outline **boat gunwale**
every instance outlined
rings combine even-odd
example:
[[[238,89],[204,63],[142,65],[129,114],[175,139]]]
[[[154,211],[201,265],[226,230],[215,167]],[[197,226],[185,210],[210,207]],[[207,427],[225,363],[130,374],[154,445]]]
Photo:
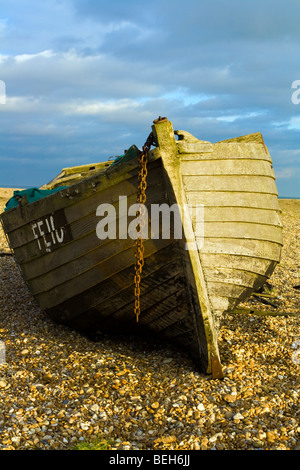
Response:
[[[40,199],[22,206],[23,216],[17,218],[19,223],[9,228],[10,223],[9,219],[11,215],[16,213],[20,208],[16,206],[0,214],[0,219],[5,229],[5,233],[8,234],[12,231],[16,230],[38,219],[51,212],[51,208],[39,211],[39,215],[34,214],[34,209],[49,205],[57,199],[63,200],[64,204],[59,205],[55,210],[64,209],[74,204],[79,203],[90,197],[90,191],[95,192],[101,192],[115,184],[124,180],[124,174],[126,180],[136,177],[138,173],[139,162],[137,157],[124,162],[119,161],[109,167],[105,170],[85,178],[84,179]],[[149,163],[159,160],[160,156],[154,150],[149,151],[148,160]],[[8,221],[8,228],[5,227]],[[76,202],[75,197],[79,199]]]
[[[80,221],[91,217],[95,212],[95,208],[89,212],[79,216],[80,217],[73,218],[73,220],[69,220],[66,226],[71,226],[76,224]],[[22,230],[26,228],[32,224],[36,220],[45,216],[41,216],[33,220],[26,222],[22,227],[18,227],[8,232],[10,234],[17,232],[22,228]],[[20,245],[13,246],[13,249],[17,249],[27,245],[39,239],[43,239],[43,236],[39,236],[38,238],[31,239]],[[76,210],[76,205],[81,204],[83,199],[81,199],[77,201],[72,205],[67,207],[67,211],[72,206],[72,210]],[[131,180],[135,180],[136,176],[135,174],[134,176],[127,179],[120,181],[120,185],[125,182],[131,184]],[[126,195],[128,198],[136,196],[136,188],[132,187],[132,193]],[[114,207],[118,205],[119,200],[115,200],[110,203]],[[154,184],[149,184],[148,189],[153,187],[157,187],[157,183],[152,183]],[[110,187],[104,188],[103,192],[110,189]],[[102,193],[102,191],[98,191],[97,196]],[[83,235],[84,236],[93,231],[90,231]],[[74,240],[70,240],[67,244],[72,242]],[[42,256],[48,253],[44,253],[40,255]],[[46,215],[50,214],[48,211]],[[79,240],[82,237],[78,237]],[[89,199],[89,197],[84,199]],[[119,220],[119,217],[116,219]]]

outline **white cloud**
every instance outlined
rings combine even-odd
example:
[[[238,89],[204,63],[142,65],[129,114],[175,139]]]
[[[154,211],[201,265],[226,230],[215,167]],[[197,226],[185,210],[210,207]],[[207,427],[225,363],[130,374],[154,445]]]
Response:
[[[11,96],[7,95],[6,100],[6,106],[1,110],[5,113],[35,113],[41,111],[41,103],[40,99],[36,97],[24,96]]]
[[[281,127],[285,129],[292,130],[300,130],[300,116],[294,116],[286,120],[278,121],[274,121],[273,120],[272,125],[279,128]]]
[[[103,114],[115,112],[126,109],[135,109],[140,107],[140,103],[134,100],[128,99],[121,99],[119,100],[110,101],[104,102],[86,102],[82,104],[67,104],[63,106],[64,109],[67,114],[84,114],[88,115]]]
[[[33,54],[24,54],[16,55],[14,58],[17,63],[26,62],[24,61],[32,60],[38,58],[50,58],[56,55],[52,50],[44,50],[44,51]]]
[[[214,97],[214,96],[204,94],[200,93],[199,94],[195,94],[191,92],[186,88],[182,87],[179,87],[179,88],[172,91],[168,91],[167,93],[163,93],[161,97],[163,99],[171,101],[176,101],[178,100],[183,102],[184,106],[194,105],[200,102],[205,101]]]
[[[243,114],[230,115],[226,116],[221,116],[213,118],[211,119],[215,119],[219,121],[228,122],[230,123],[235,121],[243,119],[247,119],[259,116],[260,115],[264,114],[264,112],[262,111],[259,111],[255,112],[246,112]]]
[[[300,116],[296,116],[291,118],[288,124],[288,129],[293,130],[300,130]]]

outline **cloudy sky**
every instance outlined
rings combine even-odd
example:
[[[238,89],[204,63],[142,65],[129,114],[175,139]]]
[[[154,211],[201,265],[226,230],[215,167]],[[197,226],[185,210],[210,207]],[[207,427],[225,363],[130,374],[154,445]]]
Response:
[[[176,129],[186,130],[201,139],[213,142],[258,131],[262,133],[273,159],[279,193],[283,197],[300,197],[300,4],[299,0],[79,0],[1,0],[0,9],[0,186],[24,187],[39,186],[53,178],[64,167],[105,160],[110,156],[119,155],[133,143],[141,148],[151,129],[152,121],[160,115],[169,117]]]

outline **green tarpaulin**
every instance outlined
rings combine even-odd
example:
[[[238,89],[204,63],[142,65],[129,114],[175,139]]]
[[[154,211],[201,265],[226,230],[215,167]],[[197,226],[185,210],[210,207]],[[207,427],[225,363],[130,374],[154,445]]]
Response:
[[[126,152],[125,154],[120,156],[116,157],[112,164],[113,165],[117,163],[123,163],[135,158],[137,158],[140,154],[141,153],[139,149],[134,145],[132,145]]]
[[[14,207],[18,206],[18,198],[26,195],[27,197],[28,203],[30,203],[36,201],[52,194],[56,192],[66,188],[68,186],[62,186],[54,189],[48,190],[40,190],[39,188],[35,188],[35,187],[23,190],[18,190],[14,191],[14,195],[13,196],[6,204],[5,211],[6,211]]]

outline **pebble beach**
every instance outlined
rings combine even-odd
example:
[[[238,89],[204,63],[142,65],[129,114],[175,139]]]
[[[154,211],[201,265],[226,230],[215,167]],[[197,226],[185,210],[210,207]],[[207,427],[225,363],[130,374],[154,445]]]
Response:
[[[219,340],[219,347],[225,376],[223,380],[215,380],[197,371],[189,357],[174,347],[145,339],[104,336],[95,343],[76,332],[55,324],[41,311],[24,282],[12,255],[1,227],[0,238],[0,450],[71,450],[87,443],[108,450],[290,450],[299,449],[300,422],[299,417],[300,373],[300,200],[280,199],[284,232],[284,244],[281,261],[268,282],[277,308],[263,304],[258,298],[252,297],[241,306],[282,312],[287,315],[267,316],[244,314],[227,315],[222,321]],[[1,188],[0,193],[0,214],[13,193],[13,189]]]

